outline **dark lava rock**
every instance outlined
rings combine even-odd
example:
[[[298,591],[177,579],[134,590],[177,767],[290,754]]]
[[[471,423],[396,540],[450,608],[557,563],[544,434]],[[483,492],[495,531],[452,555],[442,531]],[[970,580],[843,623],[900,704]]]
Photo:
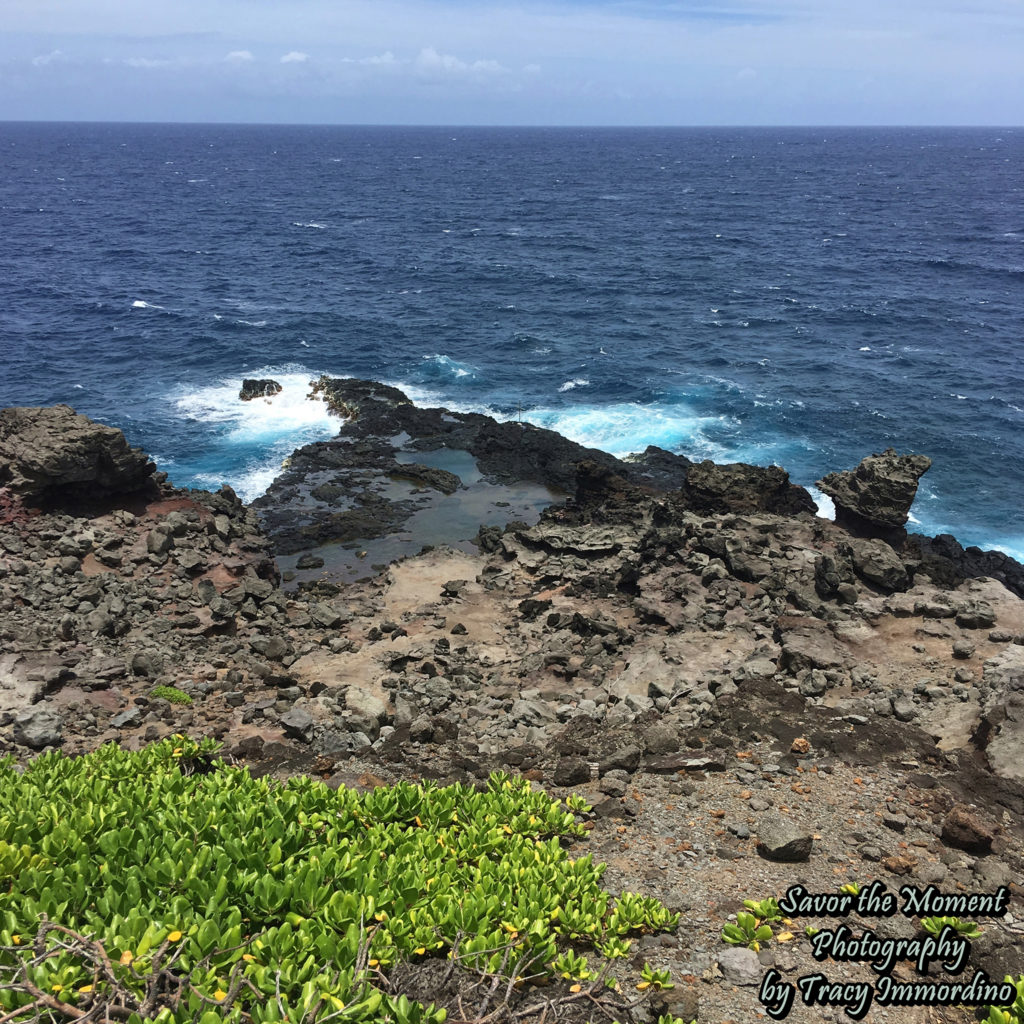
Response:
[[[308,743],[313,737],[314,721],[309,712],[300,707],[293,707],[280,717],[280,724],[284,730],[286,735]]]
[[[686,485],[683,490],[687,505],[699,512],[728,512],[743,513],[768,512],[778,514],[816,513],[817,507],[806,490],[790,483],[788,473],[778,466],[760,467],[742,463],[718,465],[709,460],[689,467]]]
[[[867,528],[902,528],[908,519],[909,510],[916,495],[919,478],[931,467],[931,459],[922,455],[900,455],[890,447],[885,452],[865,457],[854,470],[830,473],[818,482],[818,487],[835,501],[838,523],[863,530]]]
[[[65,404],[51,407],[17,407],[0,410],[0,486],[6,486],[22,497],[42,501],[67,497],[68,493],[101,496],[135,492],[150,484],[156,467],[140,449],[130,447],[121,431],[93,421]]]
[[[271,379],[255,379],[247,378],[243,380],[239,396],[242,401],[249,401],[259,398],[272,397],[282,392],[282,386],[277,382]]]
[[[995,835],[995,830],[983,821],[967,804],[955,804],[948,813],[943,824],[941,838],[946,845],[955,847],[974,854],[986,854],[990,852]]]
[[[1017,596],[1024,598],[1024,565],[1000,551],[983,551],[976,547],[965,548],[950,534],[941,534],[931,538],[916,534],[911,534],[904,554],[913,554],[920,562],[920,570],[926,573],[940,586],[957,587],[965,578],[986,577],[996,579]]]
[[[555,766],[552,781],[555,786],[574,786],[589,782],[591,775],[589,764],[583,757],[572,755],[559,758]]]
[[[455,474],[445,470],[416,463],[396,463],[392,475],[408,478],[421,485],[429,487],[446,494],[453,494],[462,484],[461,479]]]
[[[142,724],[142,711],[137,707],[132,707],[124,710],[113,716],[110,723],[112,727],[117,729],[128,728],[134,728]]]
[[[759,824],[757,829],[758,837],[757,852],[768,860],[790,862],[803,861],[809,859],[813,844],[813,837],[805,830],[789,819],[777,814],[766,814]]]

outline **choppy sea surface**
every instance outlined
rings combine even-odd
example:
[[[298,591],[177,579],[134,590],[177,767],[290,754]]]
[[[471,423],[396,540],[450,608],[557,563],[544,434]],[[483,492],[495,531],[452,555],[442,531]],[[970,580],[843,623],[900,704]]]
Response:
[[[227,481],[250,500],[266,487],[291,449],[336,431],[320,405],[305,400],[308,380],[321,373],[374,378],[398,385],[419,402],[527,419],[618,455],[656,444],[696,458],[783,465],[804,486],[888,446],[933,457],[911,514],[917,529],[1024,555],[1024,129],[546,129],[307,127],[0,123],[0,405],[62,403],[121,428],[181,485],[211,487]],[[274,376],[286,389],[274,402],[239,403],[242,376]]]

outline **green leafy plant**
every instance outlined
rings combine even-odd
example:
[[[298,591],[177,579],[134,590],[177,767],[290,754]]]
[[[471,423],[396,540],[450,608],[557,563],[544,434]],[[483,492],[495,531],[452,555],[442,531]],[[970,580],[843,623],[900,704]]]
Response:
[[[957,934],[969,939],[978,938],[981,934],[981,930],[975,922],[963,921],[956,917],[944,916],[931,916],[933,917],[922,918],[920,922],[923,929],[930,934],[938,936],[944,928],[949,927],[955,930]]]
[[[570,949],[559,955],[553,963],[553,968],[556,974],[564,979],[579,980],[586,980],[593,976],[589,969],[586,957],[578,954]]]
[[[756,951],[760,950],[761,944],[769,942],[774,935],[770,925],[761,923],[754,915],[741,911],[737,916],[736,924],[726,924],[722,930],[721,937],[726,943],[734,945],[743,945]]]
[[[1024,1020],[1024,974],[1020,974],[1016,980],[1008,974],[1004,979],[1005,983],[1013,986],[1016,990],[1016,997],[1011,1005],[1003,1007],[988,1006],[988,1015],[983,1019],[983,1024],[1021,1024]]]
[[[763,922],[773,922],[782,919],[782,914],[777,901],[773,896],[759,901],[749,900],[744,900],[743,905],[758,919]]]
[[[640,991],[650,988],[657,990],[665,990],[674,988],[671,978],[671,972],[666,969],[653,969],[649,964],[645,963],[641,973],[641,982],[636,985]]]
[[[150,693],[150,696],[155,699],[163,699],[173,704],[186,705],[191,705],[194,699],[188,694],[176,687],[163,685],[155,687]]]
[[[28,1019],[55,1001],[100,1021],[110,1006],[132,1024],[311,1024],[322,1019],[399,1024],[441,1024],[443,1011],[413,1001],[381,984],[386,972],[404,960],[445,956],[507,984],[589,978],[603,992],[607,977],[586,961],[595,947],[607,960],[628,955],[629,935],[675,929],[679,917],[657,901],[631,892],[614,898],[599,885],[605,869],[588,855],[570,859],[566,841],[586,833],[569,806],[531,789],[529,781],[496,773],[485,788],[404,783],[361,794],[301,776],[280,784],[219,760],[214,741],[195,742],[179,735],[135,753],[109,745],[78,759],[45,753],[19,773],[10,759],[0,759],[0,1018]],[[648,972],[647,988],[669,983],[659,972]]]

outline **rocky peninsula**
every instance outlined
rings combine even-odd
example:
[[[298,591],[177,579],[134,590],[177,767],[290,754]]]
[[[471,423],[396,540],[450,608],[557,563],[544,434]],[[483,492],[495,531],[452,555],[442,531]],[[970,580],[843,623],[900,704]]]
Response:
[[[122,434],[62,407],[0,411],[0,751],[24,759],[49,748],[77,754],[112,741],[132,748],[177,732],[216,737],[258,774],[312,773],[338,785],[372,786],[400,778],[481,779],[494,768],[513,769],[555,793],[580,791],[594,804],[589,850],[609,865],[608,886],[652,893],[684,914],[677,935],[651,938],[642,955],[681,979],[664,1006],[687,1020],[755,1019],[762,974],[772,968],[791,981],[817,968],[798,924],[796,940],[755,951],[722,944],[719,932],[747,899],[782,895],[794,882],[821,893],[846,882],[933,885],[948,893],[1010,891],[1009,912],[984,923],[971,960],[995,979],[1024,968],[1024,567],[1005,556],[905,532],[908,511],[928,458],[885,451],[819,482],[837,504],[836,522],[819,518],[810,495],[779,468],[698,463],[655,447],[624,461],[527,424],[416,406],[398,389],[368,381],[322,379],[313,392],[340,415],[337,437],[296,451],[266,495],[247,508],[227,486],[215,493],[175,488]],[[965,1010],[892,1007],[886,1021],[969,1020]],[[891,937],[914,933],[914,921],[898,916],[870,924]],[[839,1019],[841,1012],[798,1004],[791,1020]],[[261,381],[249,396],[273,401],[273,382]],[[871,977],[868,964],[851,964],[845,975]]]

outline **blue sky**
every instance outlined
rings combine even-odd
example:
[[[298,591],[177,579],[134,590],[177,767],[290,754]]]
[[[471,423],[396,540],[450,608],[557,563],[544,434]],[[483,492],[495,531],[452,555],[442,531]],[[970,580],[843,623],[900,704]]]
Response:
[[[884,124],[1018,125],[1024,123],[1024,2],[1017,0],[523,0],[508,3],[477,0],[89,0],[4,0],[0,25],[0,120],[15,119],[437,124],[596,124],[635,125]]]

